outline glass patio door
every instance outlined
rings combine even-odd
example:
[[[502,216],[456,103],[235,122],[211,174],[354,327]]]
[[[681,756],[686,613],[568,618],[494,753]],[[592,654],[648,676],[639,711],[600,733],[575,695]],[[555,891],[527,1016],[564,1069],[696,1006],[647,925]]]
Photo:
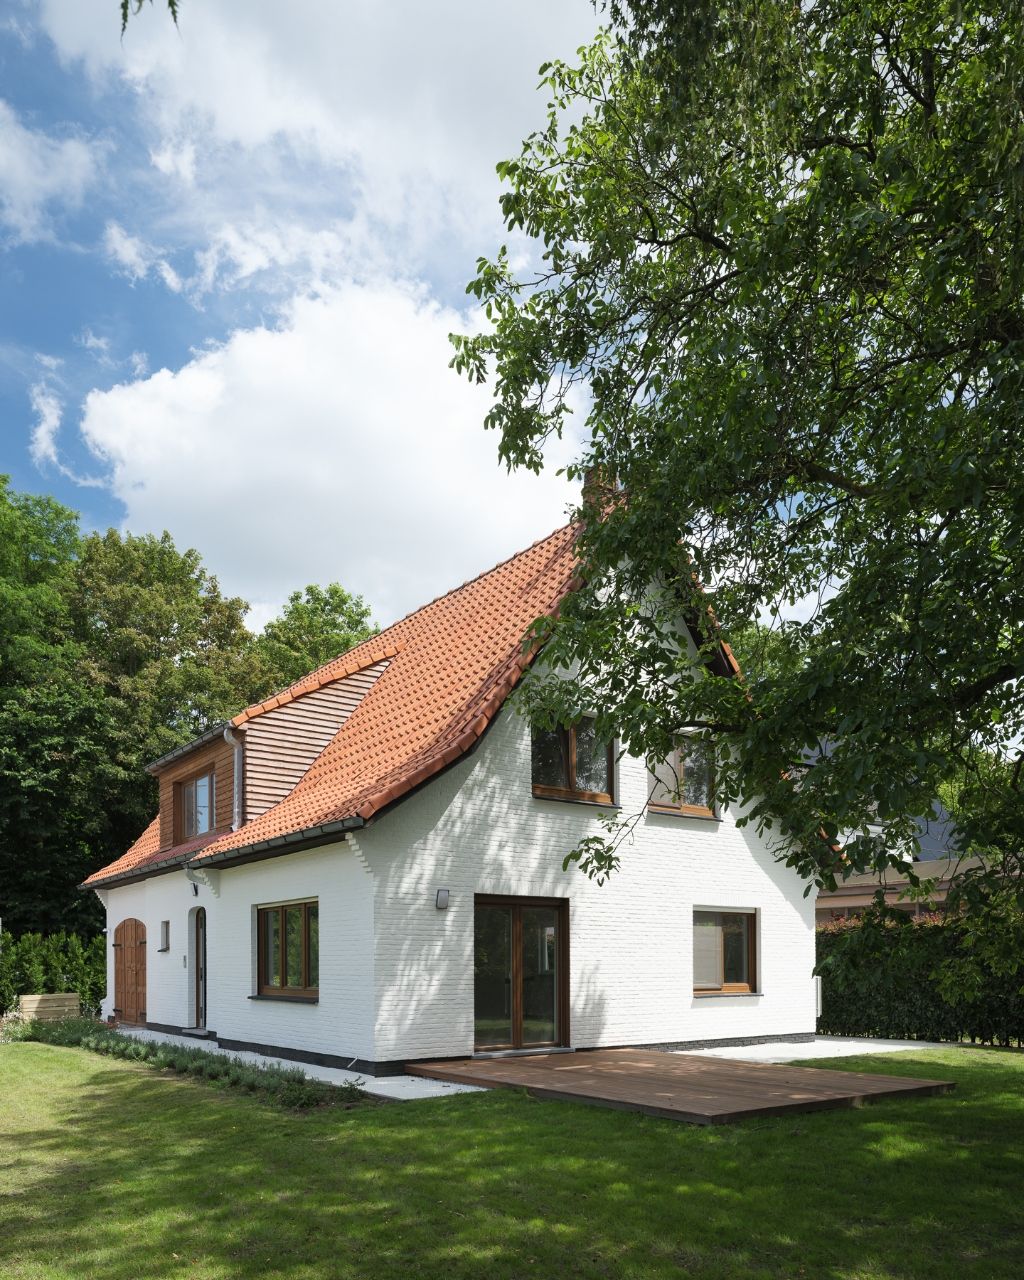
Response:
[[[474,992],[475,996],[475,1045],[478,1050],[493,1050],[565,1044],[567,1000],[566,903],[555,900],[477,898],[475,912]]]

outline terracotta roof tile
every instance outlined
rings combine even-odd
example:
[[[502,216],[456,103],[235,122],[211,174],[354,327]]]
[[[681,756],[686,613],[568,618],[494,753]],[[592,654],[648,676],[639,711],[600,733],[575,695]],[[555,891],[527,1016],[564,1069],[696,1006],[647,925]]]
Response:
[[[270,699],[247,708],[230,722],[237,726],[269,709],[388,658],[387,668],[293,790],[283,800],[236,831],[212,837],[193,861],[351,818],[367,820],[469,751],[499,710],[534,655],[523,652],[523,636],[536,617],[556,611],[574,582],[576,526],[570,524],[478,577],[434,601]],[[173,854],[159,851],[156,820],[122,858],[88,878],[86,885],[136,872]]]
[[[102,882],[139,875],[147,870],[166,864],[180,864],[190,860],[193,855],[218,838],[221,833],[208,832],[174,846],[161,849],[159,845],[159,814],[122,857],[84,880],[84,885],[92,887],[102,887]]]

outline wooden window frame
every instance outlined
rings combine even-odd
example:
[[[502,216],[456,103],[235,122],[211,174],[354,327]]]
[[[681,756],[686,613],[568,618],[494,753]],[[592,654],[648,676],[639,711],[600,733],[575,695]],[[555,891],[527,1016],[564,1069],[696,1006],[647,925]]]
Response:
[[[257,907],[257,991],[260,996],[281,999],[293,999],[303,1001],[310,1001],[319,999],[318,972],[316,985],[310,984],[310,940],[309,917],[310,908],[319,908],[319,899],[309,899]],[[298,907],[303,908],[302,923],[302,965],[304,984],[299,986],[272,985],[267,980],[267,921],[275,914],[278,918],[278,933],[281,949],[281,970],[283,978],[287,976],[287,967],[285,958],[286,940],[285,912]]]
[[[697,986],[694,981],[693,992],[694,998],[703,998],[734,994],[758,994],[757,912],[738,908],[724,909],[693,907],[693,915],[700,913],[720,916],[739,915],[745,917],[747,930],[748,982],[744,983],[726,983],[722,972],[723,980],[721,986]]]
[[[655,801],[651,799],[656,781],[656,775],[648,769],[648,809],[655,813],[717,819],[718,815],[712,803],[705,805],[693,805],[680,802]],[[669,761],[680,785],[680,791],[685,772],[684,745],[680,744],[673,751]],[[714,761],[712,760],[709,772],[709,800],[713,800],[715,781]]]
[[[216,807],[217,793],[215,768],[211,765],[175,782],[175,823],[178,843],[189,840],[216,830]],[[210,780],[210,826],[203,831],[187,832],[186,790],[207,776]]]
[[[607,775],[610,789],[606,792],[592,792],[580,790],[573,785],[566,787],[560,787],[537,783],[531,779],[533,796],[537,798],[574,801],[610,805],[615,804],[614,793],[615,788],[614,767],[615,759],[614,742],[610,742],[607,747]],[[568,749],[566,755],[568,766],[570,783],[575,784],[576,776],[576,724],[566,726],[561,726],[554,732],[568,735]]]

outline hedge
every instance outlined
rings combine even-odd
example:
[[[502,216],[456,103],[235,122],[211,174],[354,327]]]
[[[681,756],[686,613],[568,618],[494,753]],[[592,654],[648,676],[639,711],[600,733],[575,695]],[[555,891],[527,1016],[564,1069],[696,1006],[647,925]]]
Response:
[[[935,975],[940,963],[953,961],[966,945],[954,922],[940,916],[928,916],[885,925],[853,919],[831,921],[817,928],[817,970],[822,979],[822,1013],[817,1023],[820,1034],[981,1043],[1007,1046],[1024,1044],[1024,997],[1020,978],[988,973],[979,995],[965,992],[950,1002],[941,995]]]
[[[353,1082],[335,1085],[307,1077],[300,1068],[286,1068],[273,1064],[250,1064],[231,1056],[171,1043],[137,1039],[108,1028],[90,1019],[76,1018],[53,1022],[9,1020],[3,1028],[3,1038],[9,1042],[30,1040],[56,1046],[82,1048],[96,1053],[145,1064],[159,1070],[173,1071],[219,1088],[237,1089],[288,1109],[303,1109],[327,1106],[349,1108],[380,1104],[378,1100],[368,1095]]]
[[[58,933],[45,936],[33,933],[24,934],[16,939],[8,931],[0,934],[0,1016],[13,1010],[22,994],[48,994],[78,992],[84,1014],[98,1014],[106,983],[105,937],[101,935],[87,941],[74,934]]]

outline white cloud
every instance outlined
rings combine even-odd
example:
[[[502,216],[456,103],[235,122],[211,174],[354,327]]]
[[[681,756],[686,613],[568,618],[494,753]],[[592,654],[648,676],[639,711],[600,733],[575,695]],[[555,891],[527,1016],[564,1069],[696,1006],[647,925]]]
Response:
[[[465,318],[432,302],[420,291],[391,282],[350,284],[290,303],[279,327],[238,331],[222,345],[198,354],[178,372],[161,370],[144,380],[89,393],[82,422],[84,440],[110,468],[110,485],[127,509],[126,526],[135,532],[170,530],[180,546],[196,546],[227,589],[254,601],[261,617],[302,584],[337,580],[368,597],[379,619],[387,622],[556,528],[574,495],[552,468],[542,476],[507,475],[496,459],[496,438],[480,429],[490,393],[470,386],[448,369],[448,332],[465,327]]]
[[[119,223],[111,221],[107,224],[104,234],[104,248],[109,258],[119,266],[126,275],[133,280],[143,279],[148,273],[153,256],[152,251],[137,237],[130,235]]]
[[[30,454],[35,465],[41,468],[47,465],[60,466],[57,448],[57,439],[62,419],[62,406],[60,400],[52,390],[44,384],[38,383],[30,387],[30,401],[37,420],[30,437]]]
[[[95,352],[100,356],[109,356],[111,343],[108,337],[97,335],[87,326],[77,338],[78,343],[86,349]]]
[[[194,142],[185,142],[177,145],[170,141],[166,141],[157,149],[150,151],[150,161],[156,169],[166,176],[175,178],[185,185],[190,186],[194,184],[196,175],[196,148]]]
[[[107,222],[104,233],[104,248],[108,257],[133,283],[146,278],[152,269],[172,292],[180,292],[185,285],[172,266],[151,247],[138,237],[130,234],[116,221]]]
[[[61,399],[48,382],[39,382],[29,388],[30,403],[37,420],[30,433],[29,452],[33,462],[41,472],[51,468],[80,486],[94,488],[104,487],[106,482],[99,478],[80,475],[63,462],[58,444],[58,440],[63,418],[63,405]]]
[[[43,132],[25,127],[7,102],[0,99],[0,224],[6,228],[16,242],[26,243],[49,238],[53,235],[53,215],[61,207],[77,208],[97,174],[97,158],[93,148],[81,138],[56,139]]]
[[[598,25],[591,0],[490,0],[395,1],[389,4],[281,5],[275,0],[220,0],[219,4],[187,7],[176,30],[163,5],[145,6],[120,45],[79,0],[42,0],[40,21],[64,61],[83,65],[100,88],[126,88],[133,95],[132,118],[146,139],[154,179],[175,184],[152,198],[146,231],[166,245],[198,252],[197,274],[187,291],[266,283],[268,271],[286,276],[293,289],[315,286],[329,269],[333,279],[351,278],[363,256],[388,258],[391,274],[421,277],[450,271],[466,279],[478,254],[493,249],[501,232],[495,163],[518,152],[522,137],[543,123],[545,99],[537,90],[537,67],[552,56],[570,56]]]

